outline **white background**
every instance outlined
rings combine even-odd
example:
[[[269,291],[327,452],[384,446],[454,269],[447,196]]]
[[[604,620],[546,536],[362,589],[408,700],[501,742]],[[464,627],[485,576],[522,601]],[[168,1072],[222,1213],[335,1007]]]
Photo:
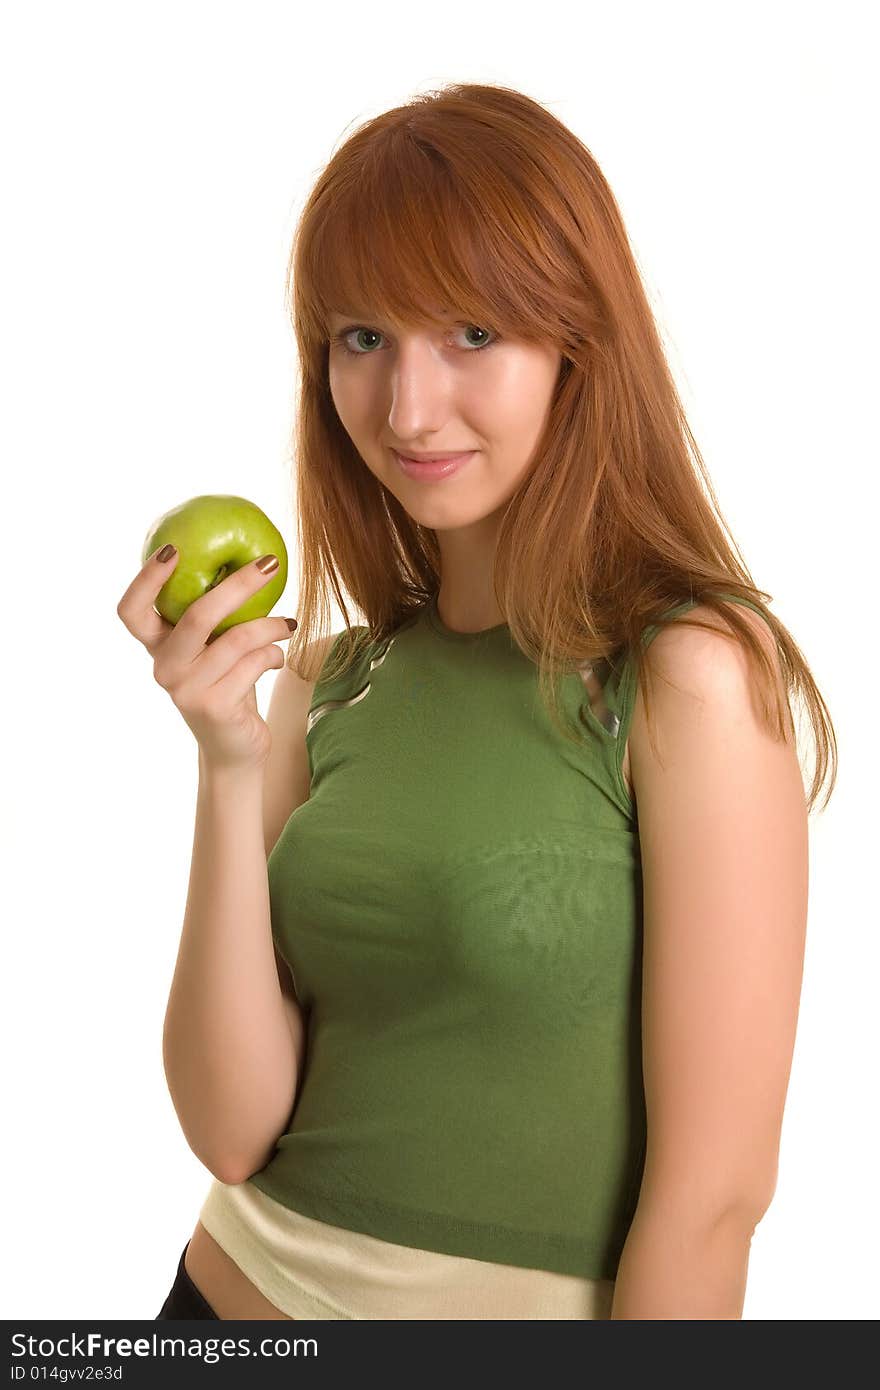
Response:
[[[877,1158],[876,627],[877,319],[874,74],[868,3],[576,3],[517,13],[507,2],[309,6],[263,3],[92,3],[7,6],[0,33],[3,217],[0,229],[3,505],[3,1047],[5,1089],[3,1315],[8,1318],[155,1318],[211,1180],[184,1140],[162,1075],[161,1030],[185,905],[197,780],[196,742],[116,613],[152,519],[198,492],[244,493],[278,523],[291,551],[291,578],[275,613],[297,614],[289,451],[294,345],[283,302],[284,270],[295,218],[319,171],[355,125],[420,91],[461,80],[514,85],[550,108],[594,153],[618,198],[699,444],[745,562],[806,655],[836,723],[842,768],[829,809],[811,817],[811,885],[806,968],[776,1195],[753,1240],[745,1319],[861,1319],[877,1317]],[[257,684],[264,714],[274,671]]]

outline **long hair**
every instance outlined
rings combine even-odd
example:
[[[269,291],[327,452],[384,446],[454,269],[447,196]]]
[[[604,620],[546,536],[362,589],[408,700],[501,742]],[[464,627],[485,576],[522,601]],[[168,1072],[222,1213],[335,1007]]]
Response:
[[[300,576],[297,629],[286,660],[307,681],[316,678],[331,625],[331,590],[347,629],[325,671],[334,679],[366,640],[384,639],[440,591],[440,553],[435,532],[416,522],[362,461],[336,413],[328,381],[329,314],[337,305],[362,305],[399,323],[438,324],[436,305],[454,305],[462,319],[526,341],[557,345],[562,361],[547,424],[528,473],[504,511],[494,558],[494,595],[515,643],[539,669],[540,693],[556,725],[574,740],[596,732],[564,724],[556,680],[582,663],[631,655],[651,728],[648,677],[640,636],[665,610],[692,598],[711,609],[747,652],[766,726],[777,740],[794,733],[788,694],[801,694],[809,712],[817,752],[807,811],[812,810],[834,755],[830,795],[837,777],[836,739],[831,717],[801,652],[756,585],[731,537],[680,401],[616,201],[594,158],[576,136],[535,100],[502,85],[452,84],[383,113],[354,131],[322,171],[299,216],[287,270],[287,299],[296,338],[299,376],[292,442]],[[784,690],[751,623],[718,592],[755,602],[775,636]],[[349,598],[361,615],[353,627],[345,599]]]

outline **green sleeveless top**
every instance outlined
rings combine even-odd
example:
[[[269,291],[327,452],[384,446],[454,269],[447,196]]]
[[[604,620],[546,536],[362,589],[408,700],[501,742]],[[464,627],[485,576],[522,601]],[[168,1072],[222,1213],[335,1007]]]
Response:
[[[613,1279],[639,1194],[645,1154],[646,1117],[641,1058],[641,871],[636,816],[620,767],[636,694],[631,660],[609,670],[600,719],[577,670],[560,681],[565,708],[597,730],[577,747],[556,731],[538,695],[536,667],[518,650],[505,623],[470,635],[445,627],[433,601],[386,639],[370,644],[336,681],[315,684],[307,734],[311,796],[292,813],[268,859],[273,938],[291,969],[307,1022],[307,1054],[296,1106],[269,1162],[248,1180],[269,1197],[314,1219],[411,1247],[590,1278]],[[695,605],[694,599],[667,611],[671,617]]]

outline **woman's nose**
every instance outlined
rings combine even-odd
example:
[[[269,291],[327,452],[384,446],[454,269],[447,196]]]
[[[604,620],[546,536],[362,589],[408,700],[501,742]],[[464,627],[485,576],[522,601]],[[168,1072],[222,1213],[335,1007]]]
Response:
[[[424,343],[401,344],[390,374],[389,426],[397,438],[414,439],[430,433],[440,424],[449,401],[450,381],[443,362],[430,344]]]

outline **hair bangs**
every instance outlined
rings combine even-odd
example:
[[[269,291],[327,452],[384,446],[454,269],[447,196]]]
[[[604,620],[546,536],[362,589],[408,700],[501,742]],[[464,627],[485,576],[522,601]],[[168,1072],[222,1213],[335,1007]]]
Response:
[[[330,336],[329,316],[335,311],[375,317],[399,326],[464,321],[529,340],[548,335],[543,313],[536,313],[536,297],[524,270],[512,264],[517,252],[503,217],[493,218],[437,153],[410,139],[360,167],[357,178],[334,191],[332,212],[314,223],[309,245],[300,247],[309,271],[302,279],[310,288],[313,327],[326,339]]]

